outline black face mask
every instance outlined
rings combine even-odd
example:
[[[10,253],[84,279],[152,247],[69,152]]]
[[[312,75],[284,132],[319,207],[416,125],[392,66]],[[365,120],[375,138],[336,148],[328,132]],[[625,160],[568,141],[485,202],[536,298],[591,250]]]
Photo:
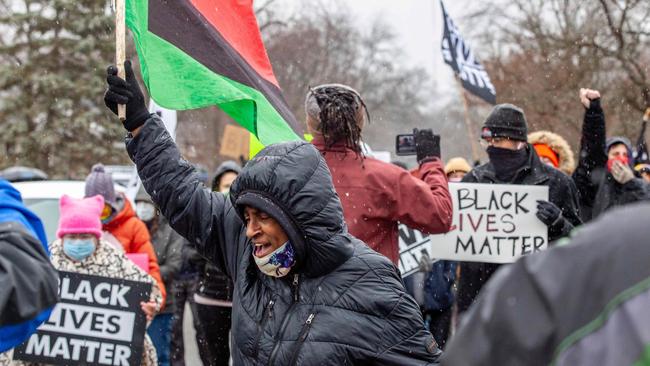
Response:
[[[506,182],[510,182],[514,177],[518,170],[528,162],[528,152],[526,147],[518,150],[514,150],[489,146],[486,151],[495,170],[496,176],[499,180]]]

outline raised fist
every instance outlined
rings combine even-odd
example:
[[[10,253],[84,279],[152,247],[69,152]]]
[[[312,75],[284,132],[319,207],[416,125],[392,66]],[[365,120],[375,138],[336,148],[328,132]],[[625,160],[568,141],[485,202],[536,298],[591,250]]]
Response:
[[[582,88],[581,87],[579,94],[580,99],[585,108],[589,108],[590,106],[590,101],[595,99],[599,99],[600,95],[599,91],[590,89]]]

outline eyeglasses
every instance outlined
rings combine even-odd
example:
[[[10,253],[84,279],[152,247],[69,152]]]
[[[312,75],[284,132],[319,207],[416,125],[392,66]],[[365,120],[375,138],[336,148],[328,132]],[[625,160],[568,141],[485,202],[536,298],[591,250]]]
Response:
[[[480,144],[483,148],[487,148],[491,146],[495,146],[499,145],[503,142],[509,140],[508,138],[504,137],[491,137],[489,138],[482,138],[478,140]]]

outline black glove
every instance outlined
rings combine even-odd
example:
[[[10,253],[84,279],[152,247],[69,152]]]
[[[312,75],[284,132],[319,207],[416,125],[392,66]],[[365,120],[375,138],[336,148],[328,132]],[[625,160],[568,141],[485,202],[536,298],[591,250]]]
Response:
[[[417,160],[419,164],[423,163],[427,159],[433,158],[435,157],[440,158],[441,154],[440,147],[440,136],[433,134],[431,129],[424,129],[422,130],[414,129],[413,134],[415,138],[416,150],[416,154]]]
[[[107,68],[107,78],[108,88],[105,93],[104,98],[105,104],[113,113],[118,114],[117,104],[126,104],[126,118],[123,122],[124,126],[128,131],[132,131],[143,125],[150,115],[145,103],[144,96],[135,77],[132,68],[131,61],[127,60],[124,64],[126,80],[117,76],[118,71],[116,66],[112,65]]]
[[[545,224],[549,227],[553,227],[562,221],[562,211],[559,207],[552,203],[547,201],[539,200],[537,202],[537,211],[536,216]]]

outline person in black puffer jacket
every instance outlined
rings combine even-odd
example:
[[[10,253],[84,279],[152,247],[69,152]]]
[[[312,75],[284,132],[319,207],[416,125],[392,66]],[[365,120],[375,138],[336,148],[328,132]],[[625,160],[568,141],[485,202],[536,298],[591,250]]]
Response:
[[[425,329],[417,304],[405,291],[398,269],[388,260],[348,233],[341,206],[325,161],[313,145],[303,142],[282,143],[268,146],[249,162],[232,185],[229,197],[209,190],[199,181],[192,166],[184,159],[159,118],[147,112],[142,95],[128,61],[125,65],[126,81],[118,77],[116,67],[108,68],[109,89],[105,95],[105,102],[112,111],[117,112],[117,103],[127,104],[125,126],[131,132],[126,140],[127,152],[136,165],[145,187],[175,230],[185,237],[198,251],[232,279],[234,284],[232,323],[232,356],[235,365],[267,364],[272,365],[435,365],[441,353],[430,332]]]

